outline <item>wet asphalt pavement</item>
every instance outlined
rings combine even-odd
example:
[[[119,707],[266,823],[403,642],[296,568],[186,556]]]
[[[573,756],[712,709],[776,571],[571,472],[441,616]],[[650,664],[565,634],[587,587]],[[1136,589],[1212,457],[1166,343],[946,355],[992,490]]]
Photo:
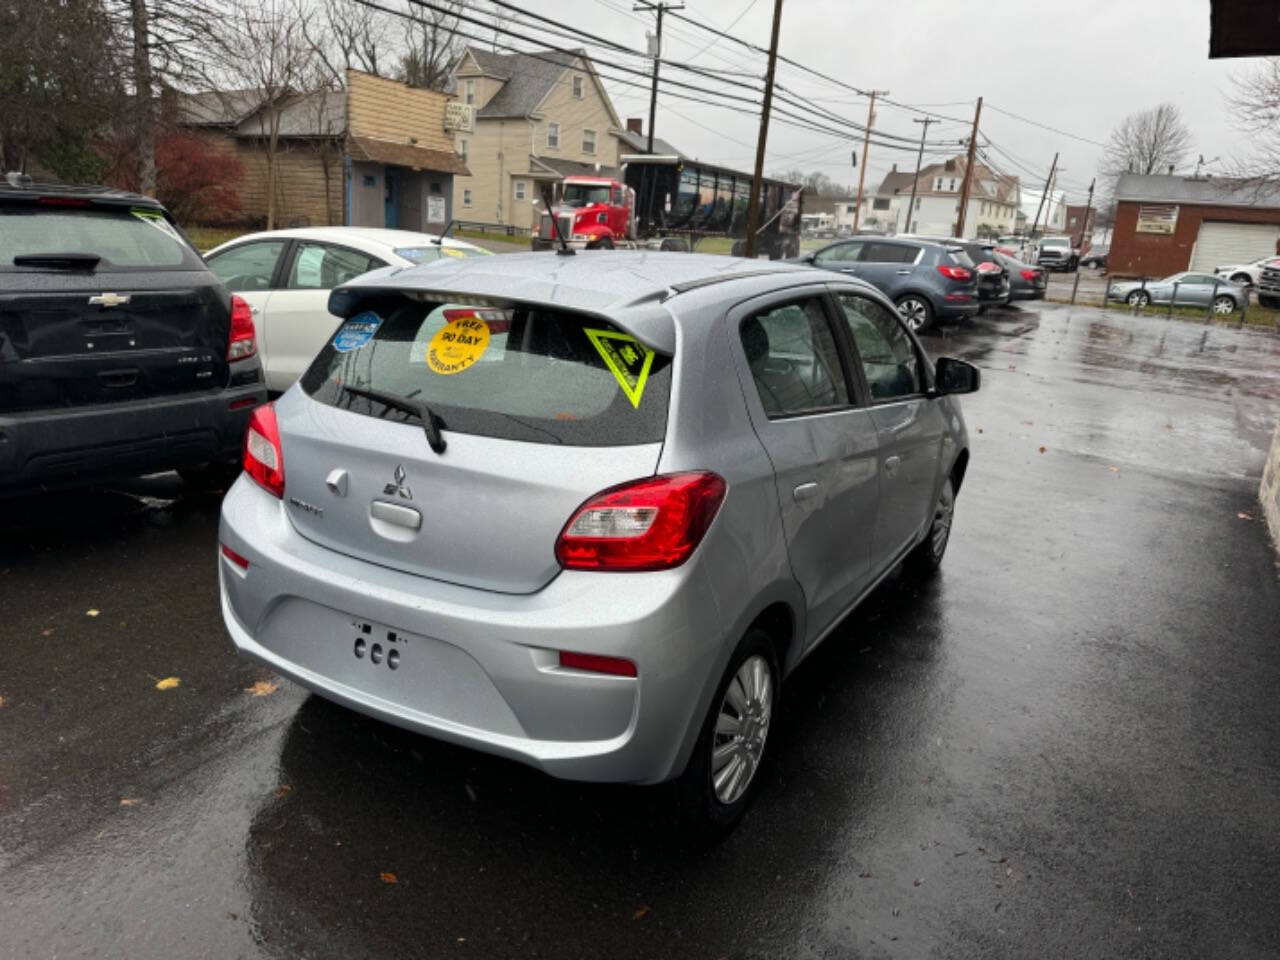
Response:
[[[924,585],[899,575],[886,583],[788,682],[764,788],[736,833],[716,848],[699,848],[675,827],[669,790],[582,786],[396,730],[312,697],[233,655],[218,612],[215,565],[217,496],[187,495],[174,477],[0,507],[0,957],[985,957],[1250,958],[1280,955],[1280,582],[1255,499],[1263,452],[1280,409],[1280,336],[1044,306],[985,318],[927,344],[981,365],[984,389],[964,402],[974,450],[942,576]]]

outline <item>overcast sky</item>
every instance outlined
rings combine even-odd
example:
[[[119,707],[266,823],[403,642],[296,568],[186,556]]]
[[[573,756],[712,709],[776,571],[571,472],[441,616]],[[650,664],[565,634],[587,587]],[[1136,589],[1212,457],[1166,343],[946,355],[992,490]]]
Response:
[[[889,90],[891,99],[966,121],[930,126],[930,141],[956,140],[967,135],[977,96],[986,97],[980,130],[1005,152],[988,151],[1001,170],[1022,176],[1025,192],[1033,179],[1043,180],[1055,151],[1061,151],[1062,186],[1071,202],[1081,202],[1100,159],[1100,147],[1011,118],[1000,109],[1101,144],[1124,115],[1169,100],[1184,112],[1199,152],[1209,159],[1243,152],[1223,104],[1230,74],[1250,61],[1209,61],[1209,0],[1062,0],[1056,3],[997,0],[966,4],[949,0],[783,0],[780,53],[853,86]],[[709,104],[660,96],[656,131],[689,155],[749,171],[759,121]],[[850,167],[850,142],[773,122],[769,131],[767,171],[820,169],[838,181],[856,184],[857,172]],[[653,15],[632,12],[632,0],[523,0],[525,9],[556,18],[572,10],[571,25],[641,49]],[[766,58],[722,39],[706,50],[714,35],[668,16],[664,30],[665,57],[710,68],[764,73]],[[768,46],[773,0],[686,0],[685,14],[763,47]],[[778,82],[840,115],[865,123],[867,99],[781,63]],[[918,137],[917,112],[877,104],[876,129],[906,137]],[[895,160],[902,169],[914,169],[915,152],[871,146],[867,183],[872,189]],[[606,82],[620,117],[647,116],[649,91]],[[664,75],[699,85],[701,79],[675,70]]]

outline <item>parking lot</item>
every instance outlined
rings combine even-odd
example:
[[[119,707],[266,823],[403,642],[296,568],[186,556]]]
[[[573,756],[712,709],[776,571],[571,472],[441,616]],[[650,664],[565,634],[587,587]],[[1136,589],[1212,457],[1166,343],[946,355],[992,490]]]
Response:
[[[1256,504],[1258,478],[1280,400],[1280,340],[1271,334],[1035,303],[928,337],[930,352],[965,357],[983,368],[983,390],[963,401],[974,450],[942,576],[928,583],[893,577],[797,673],[783,692],[780,738],[762,791],[737,832],[717,847],[698,846],[676,827],[667,788],[594,787],[555,781],[524,767],[411,735],[336,707],[233,655],[219,613],[215,562],[218,496],[188,494],[174,475],[148,478],[114,488],[0,503],[0,895],[0,956],[380,957],[422,955],[493,957],[1257,957],[1280,952],[1280,759],[1273,734],[1280,724],[1280,578]]]

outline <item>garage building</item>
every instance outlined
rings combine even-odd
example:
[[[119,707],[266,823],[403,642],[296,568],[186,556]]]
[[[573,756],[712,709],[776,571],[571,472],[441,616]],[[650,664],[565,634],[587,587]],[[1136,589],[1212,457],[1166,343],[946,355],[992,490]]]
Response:
[[[1210,273],[1220,265],[1250,262],[1277,252],[1280,239],[1280,185],[1223,178],[1125,174],[1117,180],[1115,227],[1109,255],[1109,269],[1113,275],[1161,277],[1187,269]]]

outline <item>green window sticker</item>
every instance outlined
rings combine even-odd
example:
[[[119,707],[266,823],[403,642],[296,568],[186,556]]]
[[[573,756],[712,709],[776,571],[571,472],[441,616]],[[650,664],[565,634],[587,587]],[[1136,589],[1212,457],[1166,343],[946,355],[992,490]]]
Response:
[[[583,329],[634,408],[639,406],[654,357],[654,351],[642,345],[632,336],[615,331],[587,328]]]

